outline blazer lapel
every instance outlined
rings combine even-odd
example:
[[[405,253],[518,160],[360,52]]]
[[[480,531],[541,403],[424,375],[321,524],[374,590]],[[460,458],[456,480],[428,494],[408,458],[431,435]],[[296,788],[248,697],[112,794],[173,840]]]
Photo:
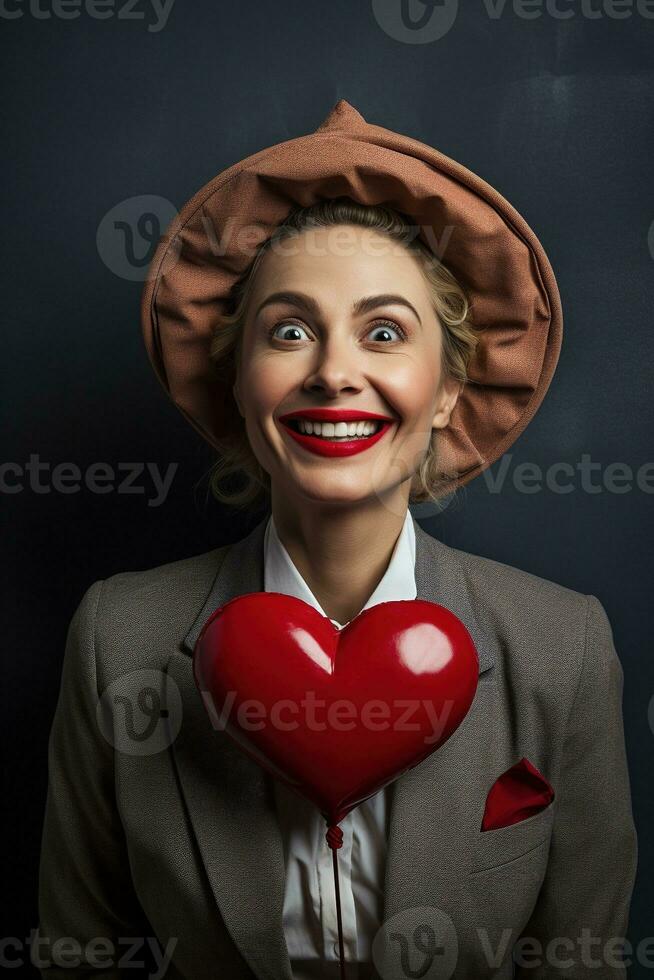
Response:
[[[220,727],[214,727],[195,684],[192,671],[192,653],[200,630],[215,608],[237,595],[263,590],[263,538],[267,517],[245,538],[229,547],[204,605],[183,642],[185,653],[173,653],[168,664],[168,672],[180,689],[184,712],[181,729],[173,744],[173,754],[188,812],[213,895],[232,939],[255,975],[263,980],[292,980],[291,966],[283,932],[283,904],[285,880],[283,845],[276,817],[271,776],[244,753]]]
[[[215,608],[238,595],[263,590],[263,542],[267,516],[248,536],[228,548],[206,600],[182,644],[185,652],[171,655],[167,670],[179,688],[185,710],[181,729],[173,744],[173,753],[188,811],[211,888],[229,933],[255,975],[266,980],[293,980],[283,929],[283,907],[285,876],[283,845],[277,821],[272,777],[240,749],[220,727],[213,726],[196,688],[192,672],[192,654],[199,632]],[[448,769],[437,761],[466,725],[469,715],[445,746],[394,782],[392,789],[385,887],[384,919],[404,908],[435,902],[445,892],[456,872],[455,855],[448,856],[448,840],[444,833],[438,860],[427,864],[417,836],[425,822],[444,830],[453,816],[447,812],[446,796],[456,788],[448,784]],[[498,642],[485,630],[474,613],[468,587],[456,553],[427,534],[415,521],[417,597],[445,605],[461,619],[474,639],[479,655],[481,675],[493,665]],[[438,776],[438,793],[432,782]]]
[[[478,652],[480,678],[473,705],[461,725],[442,747],[394,782],[391,792],[388,845],[384,887],[384,922],[405,910],[426,907],[452,910],[456,905],[455,894],[465,876],[464,865],[471,841],[478,835],[485,795],[483,778],[484,754],[479,745],[478,720],[485,716],[494,688],[494,671],[489,671],[499,657],[500,645],[496,635],[479,619],[457,551],[432,538],[414,521],[416,533],[416,575],[417,597],[443,605],[456,614],[470,632]],[[388,951],[388,945],[377,948],[378,966]]]

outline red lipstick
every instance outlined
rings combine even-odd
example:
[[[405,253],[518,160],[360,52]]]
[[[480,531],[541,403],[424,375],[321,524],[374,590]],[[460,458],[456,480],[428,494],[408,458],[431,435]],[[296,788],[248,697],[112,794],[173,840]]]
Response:
[[[364,451],[380,440],[395,420],[387,416],[359,410],[309,408],[280,416],[279,421],[283,426],[285,431],[302,447],[315,454],[328,457],[350,456]],[[335,422],[347,422],[363,420],[375,420],[381,423],[380,428],[370,436],[336,440],[300,432],[288,424],[291,419],[305,418],[310,420]]]

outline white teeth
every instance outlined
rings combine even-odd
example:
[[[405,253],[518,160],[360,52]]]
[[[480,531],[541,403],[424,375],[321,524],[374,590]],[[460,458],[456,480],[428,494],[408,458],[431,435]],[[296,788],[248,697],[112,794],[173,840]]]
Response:
[[[348,423],[342,421],[337,423],[312,421],[304,419],[297,419],[298,428],[302,433],[315,435],[325,438],[337,439],[341,438],[368,437],[377,431],[382,422],[362,420]]]

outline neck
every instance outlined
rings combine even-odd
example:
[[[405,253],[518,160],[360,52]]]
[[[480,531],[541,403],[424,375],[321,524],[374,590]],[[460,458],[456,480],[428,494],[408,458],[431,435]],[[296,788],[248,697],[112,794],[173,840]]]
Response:
[[[353,507],[319,503],[308,507],[275,492],[273,486],[271,498],[273,519],[278,536],[299,572],[327,615],[341,624],[348,622],[359,613],[385,574],[395,546],[404,524],[408,507],[408,496],[390,503],[379,499],[364,502]]]

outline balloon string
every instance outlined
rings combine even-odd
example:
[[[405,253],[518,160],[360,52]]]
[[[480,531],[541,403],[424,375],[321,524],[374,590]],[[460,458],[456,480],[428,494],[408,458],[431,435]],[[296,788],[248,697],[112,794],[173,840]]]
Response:
[[[337,919],[340,968],[340,980],[346,980],[344,947],[341,908],[337,854],[337,850],[342,847],[343,839],[343,831],[336,825],[329,825],[326,835],[327,842],[332,851],[334,876]]]

